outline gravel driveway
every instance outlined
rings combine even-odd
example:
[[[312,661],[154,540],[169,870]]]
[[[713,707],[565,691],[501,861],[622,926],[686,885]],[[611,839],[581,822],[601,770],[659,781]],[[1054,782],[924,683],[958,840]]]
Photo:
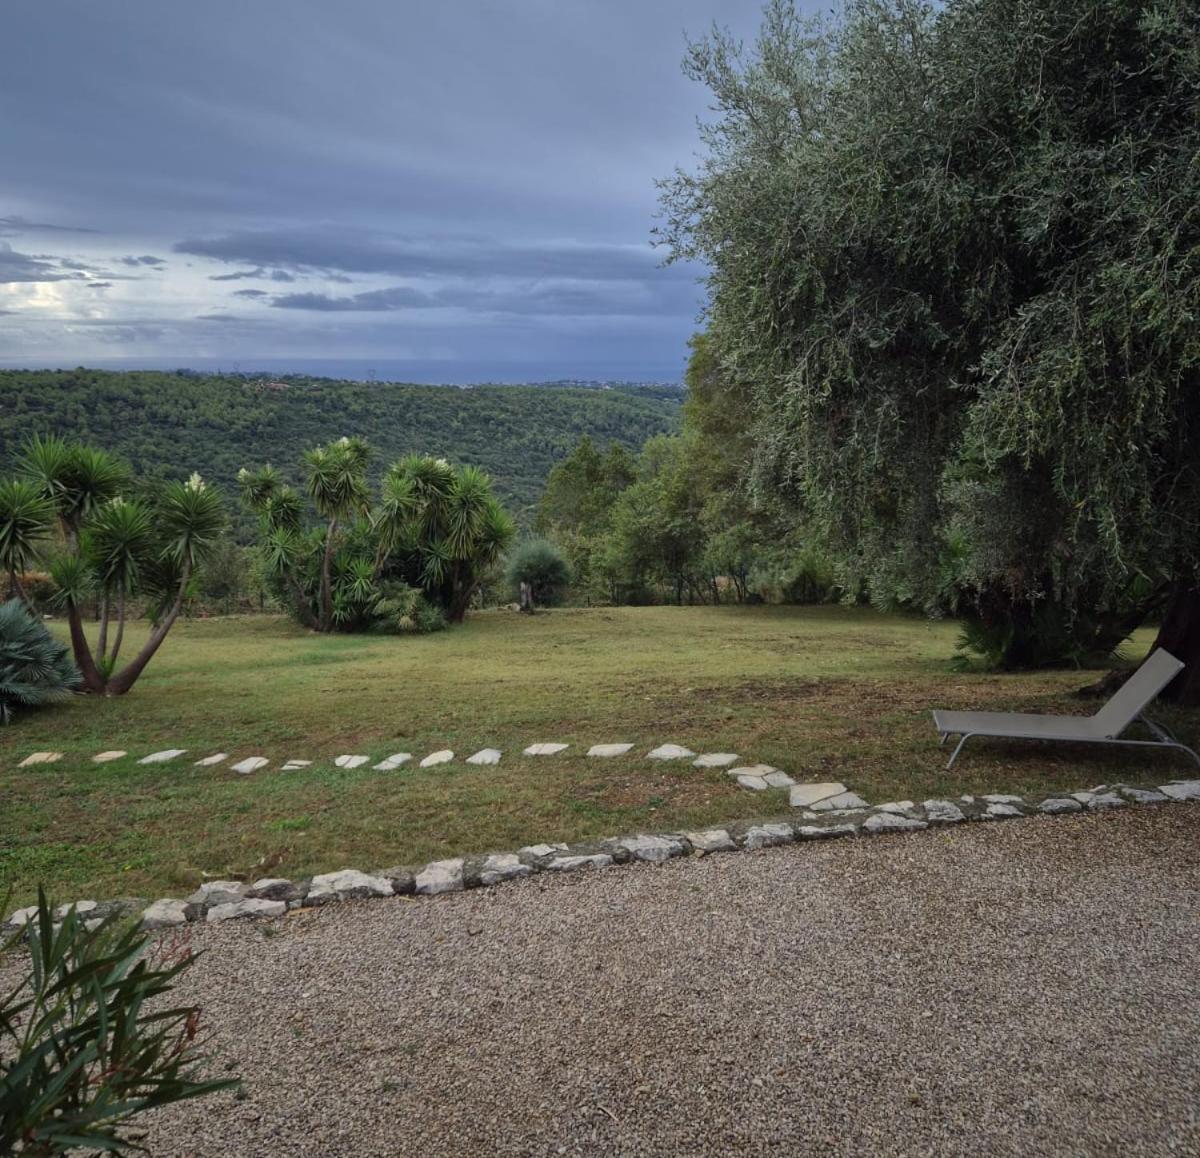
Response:
[[[425,900],[374,901],[302,911],[280,922],[197,928],[193,944],[208,951],[188,977],[185,994],[202,1002],[220,1059],[246,1078],[246,1093],[172,1107],[151,1120],[148,1141],[155,1155],[368,1155],[822,1153],[855,1154],[1179,1154],[1200,1152],[1200,1004],[1197,1000],[1200,875],[1200,806],[1171,806],[1050,820],[979,824],[909,836],[841,841],[589,872]]]

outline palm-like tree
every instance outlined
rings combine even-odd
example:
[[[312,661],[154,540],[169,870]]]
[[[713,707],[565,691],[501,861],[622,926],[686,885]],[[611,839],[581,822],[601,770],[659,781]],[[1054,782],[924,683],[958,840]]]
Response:
[[[102,506],[88,523],[84,534],[85,554],[104,599],[96,657],[102,667],[115,665],[122,645],[128,598],[136,589],[144,571],[153,559],[155,544],[153,511],[141,501],[116,498]],[[111,656],[107,650],[110,601],[116,600],[117,628]]]
[[[27,604],[28,600],[19,578],[36,558],[40,548],[53,530],[56,508],[36,483],[25,480],[0,481],[0,566],[8,575],[9,596],[16,594]]]
[[[18,463],[21,473],[38,486],[54,506],[69,544],[76,548],[82,523],[105,503],[118,496],[128,487],[131,475],[128,466],[116,456],[101,450],[51,436],[33,436]]]
[[[340,523],[367,513],[371,503],[365,475],[370,455],[369,445],[360,438],[342,438],[336,442],[306,452],[304,458],[307,491],[319,513],[327,522],[324,551],[321,564],[319,606],[319,629],[326,632],[333,629],[332,561]]]

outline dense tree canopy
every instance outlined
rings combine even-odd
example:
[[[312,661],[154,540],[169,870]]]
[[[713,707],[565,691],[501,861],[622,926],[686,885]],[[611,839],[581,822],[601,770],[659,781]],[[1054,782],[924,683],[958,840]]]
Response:
[[[941,7],[909,0],[855,0],[840,23],[804,24],[785,0],[768,6],[758,44],[747,54],[719,32],[692,47],[686,70],[713,90],[718,116],[704,128],[702,166],[663,183],[664,239],[675,255],[710,264],[710,339],[727,380],[743,383],[754,432],[753,481],[757,492],[793,502],[836,549],[845,576],[863,576],[881,601],[972,612],[985,627],[1002,629],[1007,662],[1055,658],[1035,652],[1053,619],[1077,647],[1109,646],[1170,592],[1174,617],[1191,602],[1195,669],[1200,674],[1200,458],[1200,13],[1186,0],[952,0]]]

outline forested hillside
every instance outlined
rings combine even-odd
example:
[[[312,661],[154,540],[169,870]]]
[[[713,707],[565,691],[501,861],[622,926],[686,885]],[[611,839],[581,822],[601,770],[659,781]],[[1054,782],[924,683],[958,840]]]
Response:
[[[375,449],[377,470],[404,452],[422,452],[480,466],[491,474],[501,497],[522,520],[537,500],[549,471],[585,433],[601,443],[615,441],[631,448],[678,425],[681,396],[661,387],[598,389],[576,386],[484,386],[469,388],[357,382],[295,377],[269,383],[240,376],[148,371],[119,372],[80,369],[69,371],[0,371],[0,463],[8,463],[31,433],[54,432],[118,452],[143,476],[184,477],[196,470],[231,494],[238,469],[270,461],[290,478],[303,450],[346,434],[364,436]]]

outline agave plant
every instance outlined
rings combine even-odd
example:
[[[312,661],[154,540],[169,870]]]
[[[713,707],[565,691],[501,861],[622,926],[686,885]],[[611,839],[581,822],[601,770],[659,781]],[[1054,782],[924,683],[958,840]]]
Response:
[[[0,605],[0,724],[8,724],[15,709],[30,709],[64,699],[79,685],[80,679],[67,647],[53,638],[41,622],[32,618],[26,607],[20,600],[15,599]]]

